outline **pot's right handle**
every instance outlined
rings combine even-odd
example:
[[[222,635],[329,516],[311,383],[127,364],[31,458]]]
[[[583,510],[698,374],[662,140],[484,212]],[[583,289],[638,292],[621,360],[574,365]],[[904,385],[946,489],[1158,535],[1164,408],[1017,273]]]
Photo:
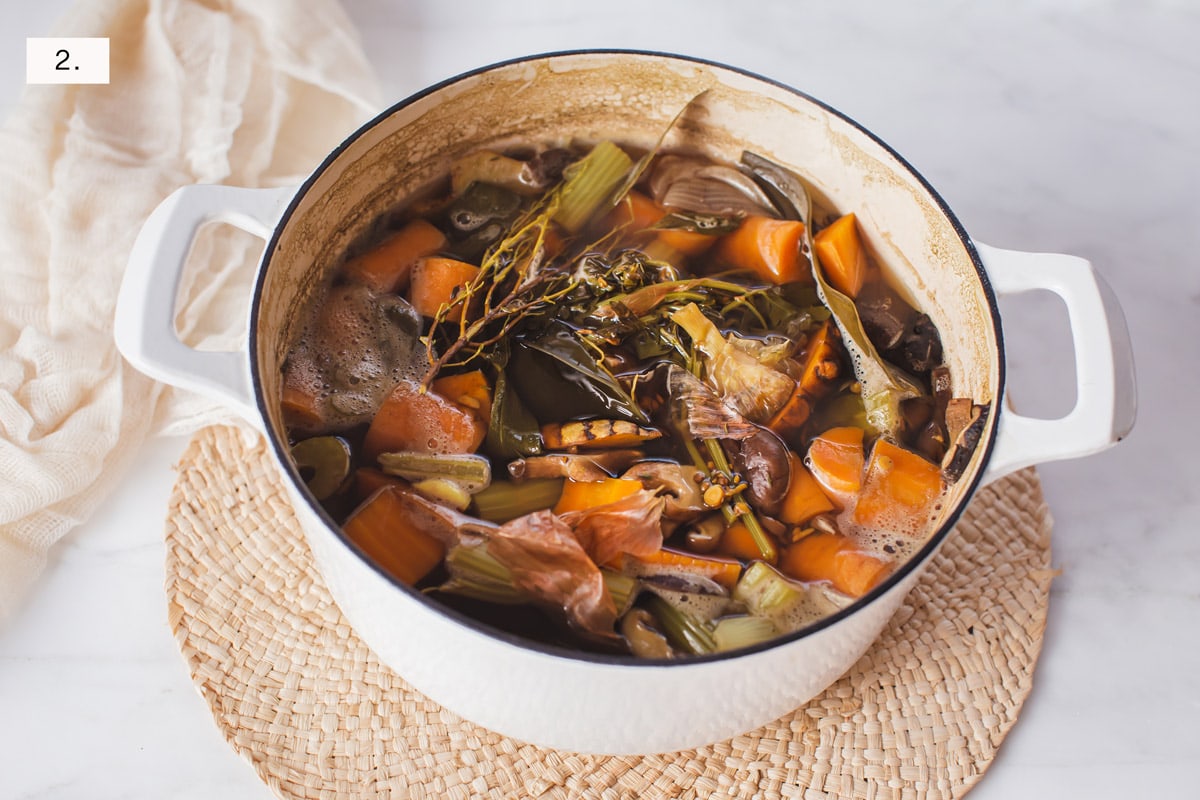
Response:
[[[1068,414],[1058,419],[1041,419],[1018,415],[1008,405],[999,410],[999,427],[996,443],[984,476],[985,483],[1036,463],[1085,456],[1104,450],[1129,433],[1136,415],[1136,386],[1130,338],[1121,307],[1111,289],[1086,260],[1074,256],[1010,251],[975,243],[994,289],[1000,296],[1038,289],[1051,290],[1064,301],[1069,315],[1076,361],[1076,404]]]
[[[219,401],[259,427],[262,423],[255,406],[249,371],[249,354],[246,348],[227,352],[198,350],[185,345],[178,337],[175,326],[176,302],[181,275],[196,234],[205,223],[221,221],[267,240],[296,188],[252,189],[221,185],[203,184],[184,186],[166,198],[150,215],[136,238],[120,288],[114,320],[114,335],[119,351],[138,370],[159,381],[203,394]]]

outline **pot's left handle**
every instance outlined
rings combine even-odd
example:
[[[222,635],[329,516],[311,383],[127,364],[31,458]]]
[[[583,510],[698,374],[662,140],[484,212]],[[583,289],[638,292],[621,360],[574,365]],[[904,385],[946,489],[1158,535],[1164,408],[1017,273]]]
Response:
[[[188,254],[199,229],[208,222],[226,222],[266,241],[296,188],[292,187],[273,189],[252,189],[219,185],[193,185],[180,188],[164,200],[147,219],[134,244],[119,293],[114,322],[114,335],[118,349],[136,369],[159,381],[203,394],[224,404],[261,428],[250,379],[248,350],[204,351],[188,347],[179,338],[174,324],[179,283]]]

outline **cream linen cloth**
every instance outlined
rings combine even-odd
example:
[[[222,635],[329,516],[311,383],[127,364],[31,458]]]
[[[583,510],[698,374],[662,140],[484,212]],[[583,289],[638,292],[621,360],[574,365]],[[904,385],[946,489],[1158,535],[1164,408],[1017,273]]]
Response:
[[[272,187],[299,183],[337,143],[378,109],[378,89],[351,24],[335,0],[83,0],[66,15],[53,35],[110,37],[110,86],[30,86],[0,132],[0,622],[8,618],[45,564],[48,548],[97,509],[146,439],[152,432],[186,432],[227,417],[209,402],[157,385],[123,362],[111,337],[115,298],[132,243],[145,218],[173,189],[192,182]],[[190,262],[199,266],[184,295],[193,298],[177,321],[190,343],[226,348],[244,334],[248,270],[262,243],[219,227],[200,240]]]

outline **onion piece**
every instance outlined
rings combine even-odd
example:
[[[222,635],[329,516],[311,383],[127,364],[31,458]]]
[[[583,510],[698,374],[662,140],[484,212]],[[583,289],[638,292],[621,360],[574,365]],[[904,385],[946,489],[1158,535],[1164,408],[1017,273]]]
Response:
[[[778,212],[762,189],[749,177],[733,167],[712,164],[702,160],[669,155],[660,158],[649,183],[649,188],[656,202],[668,208],[678,208],[698,213],[718,215],[746,214],[779,217]]]

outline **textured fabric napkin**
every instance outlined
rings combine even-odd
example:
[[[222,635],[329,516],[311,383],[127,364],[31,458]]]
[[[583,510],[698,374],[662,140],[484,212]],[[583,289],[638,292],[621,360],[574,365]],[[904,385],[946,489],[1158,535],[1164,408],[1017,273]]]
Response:
[[[101,504],[147,436],[157,432],[182,433],[224,418],[209,402],[155,384],[124,363],[113,345],[112,322],[117,291],[133,240],[146,217],[174,188],[194,182],[273,187],[299,183],[335,145],[379,107],[378,90],[352,25],[335,0],[82,0],[62,20],[54,36],[107,36],[110,40],[110,85],[30,87],[0,132],[0,620],[8,618],[45,564],[48,549]],[[198,239],[176,324],[189,343],[223,349],[245,334],[246,286],[262,243],[220,226]]]

